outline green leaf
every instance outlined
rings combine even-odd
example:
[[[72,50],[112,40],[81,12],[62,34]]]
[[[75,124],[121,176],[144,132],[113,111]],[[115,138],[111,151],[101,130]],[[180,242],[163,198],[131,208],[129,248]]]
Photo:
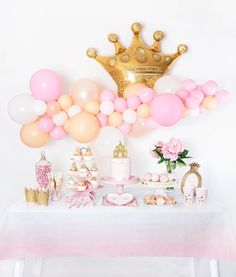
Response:
[[[162,158],[158,161],[158,164],[160,164],[164,162],[165,160],[166,159]]]
[[[186,157],[189,151],[185,149],[184,151],[183,149],[183,151],[179,156],[182,158]]]
[[[180,167],[185,166],[186,166],[186,164],[183,160],[179,159],[178,158],[177,163]]]

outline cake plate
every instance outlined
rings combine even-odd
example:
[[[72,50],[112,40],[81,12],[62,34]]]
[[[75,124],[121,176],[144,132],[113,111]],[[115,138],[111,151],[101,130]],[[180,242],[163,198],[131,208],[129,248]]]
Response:
[[[131,193],[127,193],[123,190],[125,185],[129,185],[136,184],[140,182],[140,178],[133,176],[132,176],[128,179],[118,180],[114,178],[110,177],[101,177],[101,182],[105,184],[111,185],[115,185],[116,187],[116,192],[107,194],[103,199],[103,205],[106,206],[127,206],[136,207],[137,205],[136,199],[134,197]]]

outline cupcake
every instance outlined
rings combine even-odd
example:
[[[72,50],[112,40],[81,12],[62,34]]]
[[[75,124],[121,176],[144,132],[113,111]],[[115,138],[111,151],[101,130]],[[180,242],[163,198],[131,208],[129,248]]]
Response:
[[[84,164],[80,167],[79,171],[79,175],[82,177],[86,177],[88,174],[88,169]]]
[[[93,155],[91,149],[88,147],[85,152],[84,154],[84,158],[85,160],[89,160],[93,159]]]
[[[95,163],[93,163],[90,169],[91,175],[94,177],[96,177],[99,173],[98,169]]]

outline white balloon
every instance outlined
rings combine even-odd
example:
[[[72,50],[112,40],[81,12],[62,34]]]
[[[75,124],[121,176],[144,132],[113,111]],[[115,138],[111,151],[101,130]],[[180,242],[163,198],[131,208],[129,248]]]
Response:
[[[181,88],[181,81],[176,78],[170,75],[166,75],[159,78],[154,85],[153,89],[159,94],[166,93],[174,93]]]
[[[194,109],[189,109],[189,116],[194,117],[198,115],[199,115],[200,111],[200,109],[198,108]]]
[[[136,122],[137,118],[137,114],[134,110],[130,109],[128,109],[124,111],[122,116],[123,116],[124,123],[125,122],[130,124],[134,124],[132,123]]]
[[[52,117],[52,119],[55,125],[59,126],[63,126],[68,118],[68,116],[66,112],[62,111],[60,111],[60,112]]]
[[[38,115],[34,112],[33,107],[34,99],[31,95],[21,94],[20,94],[11,99],[11,100],[8,105],[8,113],[12,120],[20,124],[26,124],[31,123],[37,119]]]
[[[100,104],[100,109],[101,113],[105,115],[109,115],[113,113],[114,109],[114,103],[111,101],[106,100],[104,101]]]
[[[72,105],[68,110],[67,108],[67,113],[69,117],[70,118],[71,118],[80,112],[81,112],[81,107],[77,105]]]
[[[47,109],[47,105],[44,101],[40,100],[34,100],[33,105],[33,109],[35,113],[35,114],[40,115],[41,115],[45,114]]]
[[[112,157],[113,155],[113,151],[116,145],[121,141],[121,143],[124,143],[125,141],[124,136],[120,130],[114,127],[108,126],[104,126],[106,127],[101,128],[100,132],[96,140],[92,143],[92,147],[96,154],[97,155],[103,157]]]

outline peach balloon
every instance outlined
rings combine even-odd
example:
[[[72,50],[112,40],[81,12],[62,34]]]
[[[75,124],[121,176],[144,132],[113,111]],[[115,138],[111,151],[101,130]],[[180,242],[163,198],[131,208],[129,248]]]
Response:
[[[66,110],[72,106],[73,102],[72,97],[66,94],[64,94],[60,96],[58,100],[57,100],[61,107],[61,109]]]
[[[140,120],[136,121],[133,125],[132,123],[132,128],[130,132],[128,134],[129,136],[134,137],[139,137],[144,135],[147,131],[147,130],[144,125],[144,121],[143,120]]]
[[[64,130],[68,133],[69,132],[70,120],[69,118],[65,123],[63,127],[64,127]]]
[[[38,121],[36,121],[34,122],[29,124],[23,125],[20,132],[20,136],[22,141],[26,146],[34,148],[40,147],[46,144],[48,141],[50,137],[48,133],[42,131],[39,126]]]
[[[184,107],[183,116],[184,119],[186,117],[189,116],[189,109],[186,107]]]
[[[91,100],[89,101],[85,104],[84,110],[85,108],[85,111],[89,112],[95,115],[99,113],[100,109],[100,104],[96,101]]]
[[[209,96],[205,97],[202,103],[202,106],[208,110],[213,110],[217,105],[217,101],[215,97],[213,96]]]
[[[98,119],[93,115],[90,113],[83,111],[76,115],[72,118],[70,119],[69,128],[69,134],[72,138],[81,143],[86,143],[90,142],[95,139],[98,135],[100,130],[100,127]]]
[[[148,118],[150,115],[150,108],[148,104],[142,104],[138,107],[137,112],[138,116],[142,118]]]
[[[122,114],[118,112],[113,112],[109,117],[109,125],[113,127],[119,127],[121,125],[123,121]]]
[[[132,83],[134,84],[130,84],[124,91],[123,97],[127,99],[130,96],[139,95],[142,89],[147,88],[147,86],[145,84],[141,83]]]
[[[60,104],[56,101],[51,101],[53,102],[49,102],[47,105],[47,114],[50,116],[52,116],[60,112],[61,108]]]
[[[89,101],[90,100],[99,100],[100,89],[96,82],[93,81],[88,79],[80,79],[73,85],[70,91],[70,95],[71,95],[74,102],[74,104],[78,104],[79,106],[84,107],[85,103]]]

